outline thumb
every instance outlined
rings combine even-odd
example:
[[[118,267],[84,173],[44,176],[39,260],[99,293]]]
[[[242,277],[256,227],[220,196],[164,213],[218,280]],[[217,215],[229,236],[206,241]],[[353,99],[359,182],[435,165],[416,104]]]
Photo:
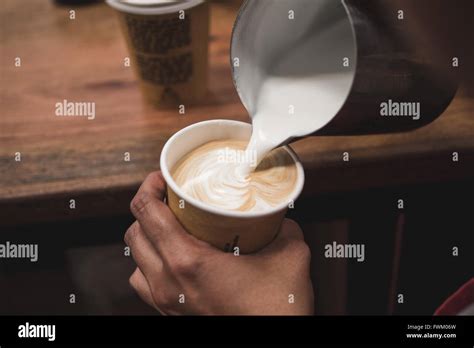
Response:
[[[304,244],[304,238],[303,233],[299,225],[293,220],[285,218],[282,223],[280,230],[275,239],[267,246],[257,254],[263,255],[274,254],[280,254],[286,250],[291,249],[292,246]]]

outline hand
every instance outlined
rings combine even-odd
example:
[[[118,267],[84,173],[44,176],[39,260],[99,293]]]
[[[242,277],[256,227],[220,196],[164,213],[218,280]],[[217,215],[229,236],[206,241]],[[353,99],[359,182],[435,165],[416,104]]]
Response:
[[[131,210],[137,220],[130,226],[125,235],[125,242],[131,249],[132,255],[138,267],[130,278],[130,284],[144,301],[162,313],[171,315],[182,314],[251,315],[307,315],[313,313],[313,294],[309,271],[310,252],[304,241],[301,229],[293,220],[285,219],[278,235],[272,243],[256,254],[236,256],[232,253],[225,253],[187,233],[164,202],[165,184],[160,172],[153,172],[145,180],[131,203]]]

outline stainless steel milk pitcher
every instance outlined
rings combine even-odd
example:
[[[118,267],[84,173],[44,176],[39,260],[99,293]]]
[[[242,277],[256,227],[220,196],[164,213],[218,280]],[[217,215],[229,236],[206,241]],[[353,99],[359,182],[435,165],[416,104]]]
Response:
[[[283,76],[296,79],[311,76],[337,76],[339,82],[326,84],[336,98],[331,99],[333,113],[329,115],[314,115],[314,117],[326,117],[324,126],[316,130],[309,124],[306,134],[323,134],[342,135],[380,133],[410,130],[428,124],[439,116],[449,104],[457,89],[456,77],[449,56],[444,59],[434,57],[423,50],[426,40],[435,40],[403,24],[403,0],[398,11],[395,5],[389,9],[385,6],[391,1],[350,0],[247,0],[242,6],[234,26],[231,44],[231,62],[235,86],[244,105],[251,116],[255,111],[260,88],[268,76]],[[285,64],[277,63],[283,56],[287,57]],[[314,100],[314,103],[324,103],[326,100]],[[300,54],[292,51],[305,49]]]

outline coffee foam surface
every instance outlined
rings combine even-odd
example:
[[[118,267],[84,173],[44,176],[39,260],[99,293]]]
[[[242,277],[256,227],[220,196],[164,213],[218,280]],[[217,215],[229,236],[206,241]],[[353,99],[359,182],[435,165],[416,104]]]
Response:
[[[244,152],[248,141],[230,140],[220,140],[206,143],[184,156],[174,167],[171,172],[173,178],[177,185],[188,195],[204,203],[227,210],[242,211],[254,211],[259,212],[267,210],[287,200],[295,187],[297,179],[297,170],[294,160],[284,148],[278,148],[273,150],[263,159],[255,170],[250,172],[246,170],[249,164],[243,160],[253,157]]]

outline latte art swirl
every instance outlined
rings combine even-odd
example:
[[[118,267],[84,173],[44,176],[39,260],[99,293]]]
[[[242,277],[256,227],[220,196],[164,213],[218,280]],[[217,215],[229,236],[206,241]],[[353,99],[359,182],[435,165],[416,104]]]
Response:
[[[295,186],[297,178],[297,170],[294,160],[285,149],[279,148],[272,151],[265,157],[255,170],[249,173],[248,169],[252,164],[252,156],[245,152],[247,142],[236,140],[222,140],[220,141],[212,141],[201,146],[184,156],[175,166],[171,172],[173,178],[177,185],[188,195],[204,203],[227,210],[246,211],[265,211],[283,202],[287,201]]]

